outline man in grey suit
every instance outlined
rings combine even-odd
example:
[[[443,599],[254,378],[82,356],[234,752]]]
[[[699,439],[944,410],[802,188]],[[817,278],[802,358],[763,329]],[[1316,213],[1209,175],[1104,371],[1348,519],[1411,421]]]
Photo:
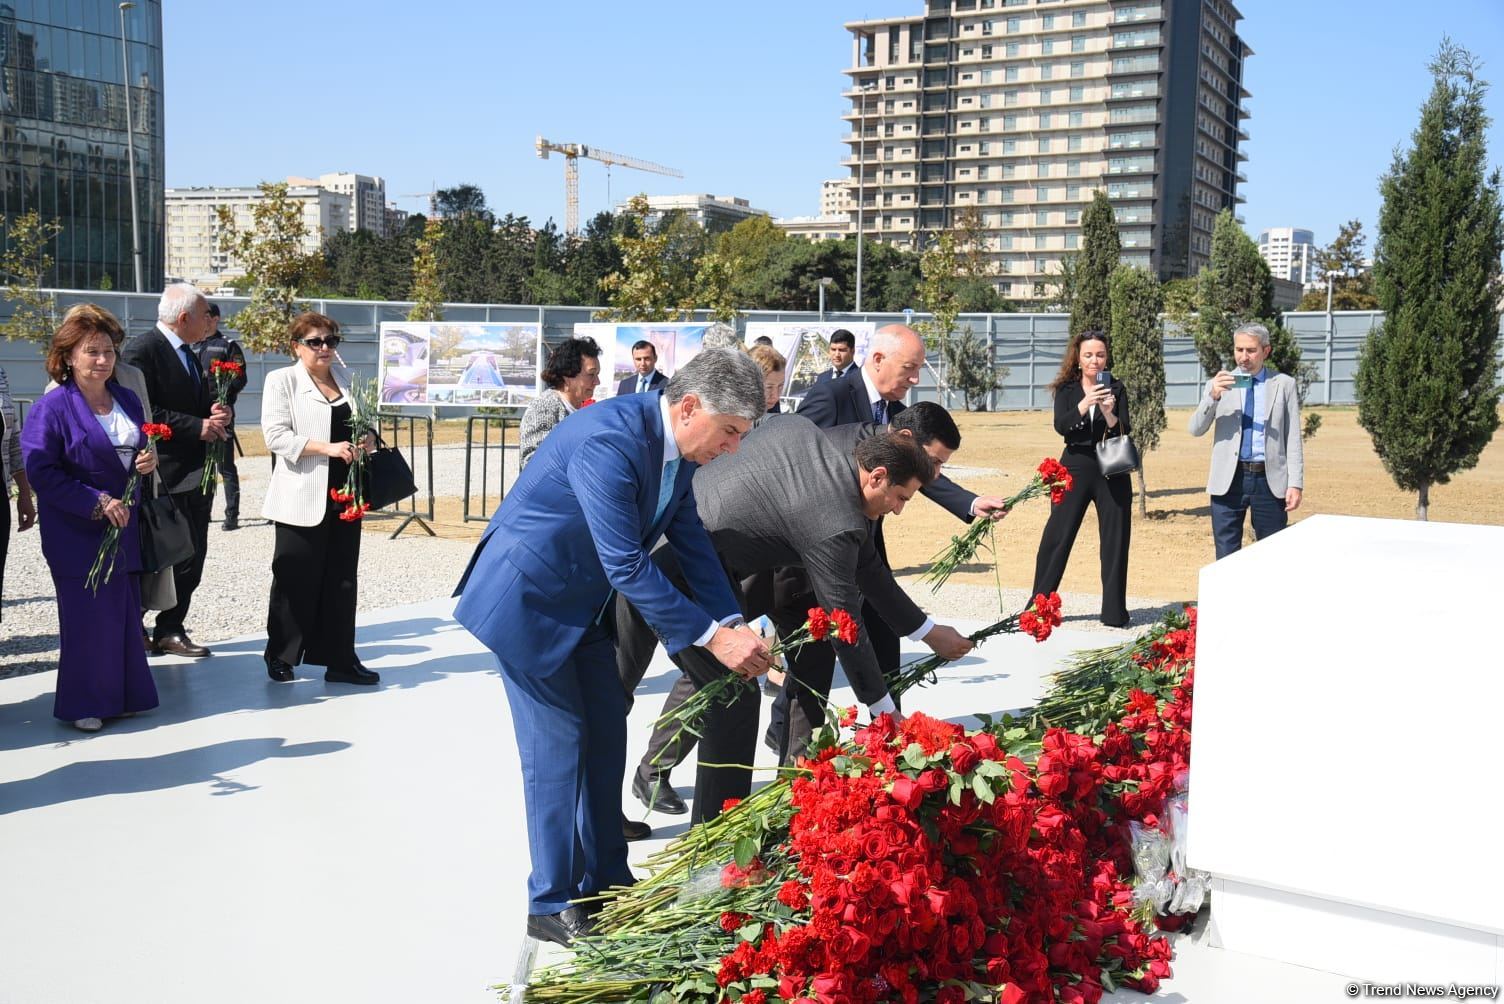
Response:
[[[1236,374],[1223,370],[1210,379],[1205,394],[1190,418],[1189,431],[1194,437],[1215,430],[1208,483],[1216,557],[1220,559],[1241,549],[1245,511],[1250,513],[1255,539],[1262,539],[1285,528],[1289,515],[1302,503],[1303,457],[1297,384],[1291,376],[1271,371],[1263,366],[1270,353],[1270,335],[1263,325],[1252,323],[1239,326],[1233,335]]]
[[[904,593],[874,546],[873,523],[888,513],[899,514],[913,495],[934,477],[934,464],[912,437],[883,433],[865,438],[849,453],[839,450],[823,432],[798,415],[776,415],[761,421],[736,455],[696,471],[693,491],[701,519],[738,593],[747,619],[769,615],[782,636],[794,633],[804,621],[806,610],[774,609],[771,572],[779,567],[803,567],[819,606],[844,609],[861,624],[864,597],[894,629],[950,660],[962,657],[974,646],[952,627],[936,624]],[[872,715],[898,713],[864,626],[855,646],[832,642],[856,694]],[[750,765],[755,744],[759,692],[745,686],[732,704],[716,709],[703,726],[721,736],[723,752],[730,741],[738,755],[722,761]],[[750,789],[750,774],[744,769],[701,766],[697,772],[695,821],[714,819],[726,797],[743,797]],[[658,729],[634,781],[634,790],[642,788],[646,774],[666,774],[683,749],[669,749],[674,729]],[[689,649],[677,659],[696,689],[729,671],[700,649]]]

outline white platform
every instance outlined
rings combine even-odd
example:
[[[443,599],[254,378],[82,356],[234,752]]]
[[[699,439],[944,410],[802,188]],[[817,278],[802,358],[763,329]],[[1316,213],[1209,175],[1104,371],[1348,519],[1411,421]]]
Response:
[[[1497,643],[1504,564],[1504,528],[1317,516],[1201,571],[1188,863],[1214,873],[1213,944],[1369,981],[1498,984],[1504,979],[1504,874],[1495,866],[1500,832],[1498,725],[1504,702],[1504,662]]]
[[[527,861],[515,748],[500,679],[473,639],[448,620],[449,603],[435,602],[362,617],[359,641],[364,662],[384,675],[378,691],[326,685],[316,675],[278,686],[264,676],[260,637],[218,644],[211,659],[153,661],[163,707],[89,737],[51,719],[52,673],[0,681],[0,895],[7,924],[0,940],[0,1001],[4,1004],[343,1004],[483,1004],[496,999],[487,987],[509,976],[522,931]],[[910,706],[955,719],[1025,707],[1039,697],[1042,676],[1074,649],[1104,645],[1102,634],[1062,629],[1047,644],[1001,637],[948,672],[941,684],[912,696]],[[1340,979],[1187,943],[1157,1000],[1196,1004],[1338,999]],[[634,761],[674,673],[661,652],[643,685],[629,731]],[[683,832],[685,817],[649,816],[659,838]],[[632,845],[639,862],[661,842]],[[677,777],[687,798],[692,777],[686,765]],[[1110,1001],[1144,1001],[1126,990]]]

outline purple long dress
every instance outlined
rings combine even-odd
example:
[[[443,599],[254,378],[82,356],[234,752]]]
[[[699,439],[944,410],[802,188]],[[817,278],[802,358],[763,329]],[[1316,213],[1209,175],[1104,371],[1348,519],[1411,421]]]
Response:
[[[108,521],[92,516],[101,493],[122,497],[130,473],[78,388],[71,381],[48,392],[29,409],[20,437],[25,466],[36,496],[42,548],[56,587],[59,618],[60,652],[54,716],[69,722],[92,717],[104,719],[155,708],[159,701],[141,642],[139,572],[140,564],[136,510],[133,498],[130,522],[121,531],[118,559],[112,577],[94,593],[84,585]],[[136,395],[111,380],[108,386],[117,403],[137,427],[143,422],[141,405]]]

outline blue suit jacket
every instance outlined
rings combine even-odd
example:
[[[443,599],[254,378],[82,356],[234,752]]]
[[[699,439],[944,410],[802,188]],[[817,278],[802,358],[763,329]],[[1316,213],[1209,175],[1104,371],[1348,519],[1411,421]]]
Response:
[[[546,675],[559,669],[616,590],[635,605],[672,654],[693,644],[709,624],[740,613],[724,571],[698,516],[691,487],[696,464],[681,459],[671,499],[661,517],[653,519],[659,496],[665,433],[659,408],[660,392],[613,397],[570,416],[548,435],[494,515],[458,587],[457,620],[509,666]],[[677,590],[650,559],[649,550],[661,535],[666,535],[688,580],[694,600]]]

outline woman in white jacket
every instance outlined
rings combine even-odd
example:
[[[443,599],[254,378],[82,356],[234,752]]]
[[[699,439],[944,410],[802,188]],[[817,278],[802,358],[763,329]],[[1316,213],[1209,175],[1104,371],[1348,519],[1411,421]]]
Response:
[[[269,678],[282,683],[293,679],[295,667],[304,662],[326,667],[325,681],[367,685],[377,685],[380,676],[362,666],[354,651],[360,523],[339,519],[342,506],[331,498],[331,489],[342,489],[357,449],[371,450],[373,443],[355,444],[350,441],[351,406],[345,385],[330,371],[340,339],[337,322],[326,316],[308,311],[294,320],[288,332],[297,363],[270,373],[264,383],[261,417],[265,442],[275,461],[262,515],[276,525],[265,659]]]

